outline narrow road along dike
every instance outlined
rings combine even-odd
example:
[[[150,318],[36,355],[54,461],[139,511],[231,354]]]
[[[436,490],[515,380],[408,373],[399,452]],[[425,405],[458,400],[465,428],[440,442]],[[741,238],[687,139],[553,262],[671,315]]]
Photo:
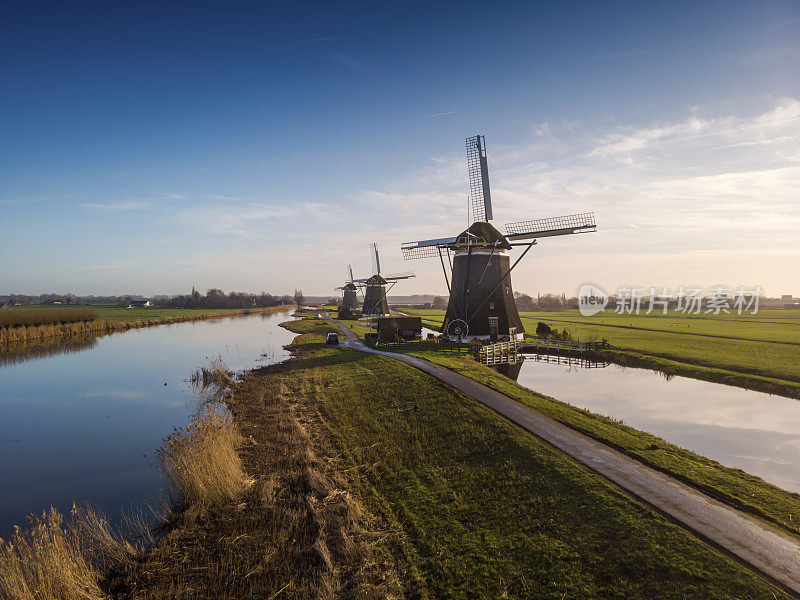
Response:
[[[754,518],[715,500],[698,491],[542,414],[536,410],[486,387],[462,375],[416,357],[372,349],[361,342],[354,333],[341,323],[332,319],[346,337],[345,347],[388,357],[404,363],[423,371],[487,406],[556,447],[697,534],[717,545],[794,593],[800,595],[800,541]]]

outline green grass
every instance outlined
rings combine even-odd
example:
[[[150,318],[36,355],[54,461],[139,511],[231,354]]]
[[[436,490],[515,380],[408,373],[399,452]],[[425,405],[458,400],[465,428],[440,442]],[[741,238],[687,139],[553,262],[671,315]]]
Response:
[[[393,541],[409,596],[421,598],[771,598],[787,597],[737,563],[634,500],[584,466],[491,411],[419,371],[390,359],[321,344],[331,325],[315,320],[287,324],[291,330],[305,332],[294,343],[298,356],[284,378],[291,391],[315,400],[327,435],[334,440],[339,457],[350,474],[353,488],[369,512],[379,518],[387,530],[400,533]]]
[[[584,317],[577,311],[521,313],[527,337],[532,337],[539,320],[558,330],[567,329],[575,339],[583,341],[598,341],[606,338],[613,347],[606,357],[614,361],[661,370],[672,373],[800,398],[800,313],[788,310],[768,310],[757,314],[681,316],[675,312],[668,315],[618,315],[612,312],[606,312],[590,317]],[[413,310],[421,315],[428,326],[438,326],[443,320],[444,310]]]
[[[714,461],[669,443],[653,435],[630,427],[611,419],[534,392],[478,363],[470,357],[426,351],[407,353],[444,366],[525,404],[562,423],[580,431],[654,468],[670,475],[733,507],[748,513],[800,538],[800,494],[783,490],[739,469],[726,467]]]

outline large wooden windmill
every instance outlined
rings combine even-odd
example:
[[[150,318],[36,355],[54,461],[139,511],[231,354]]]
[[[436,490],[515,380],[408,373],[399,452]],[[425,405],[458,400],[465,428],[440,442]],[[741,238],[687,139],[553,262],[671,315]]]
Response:
[[[352,266],[348,264],[348,272],[349,278],[344,285],[336,288],[338,290],[342,290],[343,294],[342,301],[338,309],[338,318],[343,319],[347,319],[354,318],[358,309],[359,303],[357,295],[357,287],[354,280]]]
[[[399,280],[416,277],[413,272],[398,273],[384,276],[381,272],[377,243],[372,243],[370,247],[373,275],[365,279],[354,280],[354,283],[361,285],[364,289],[364,300],[362,308],[362,317],[375,317],[388,316],[389,312],[386,294]]]
[[[593,212],[542,219],[507,223],[505,236],[489,223],[493,218],[484,135],[477,135],[466,139],[467,160],[470,192],[469,199],[474,221],[468,229],[453,237],[403,243],[401,247],[405,260],[439,256],[450,296],[441,332],[454,342],[475,338],[490,340],[521,339],[524,331],[514,300],[510,274],[539,238],[596,231]],[[526,246],[521,255],[511,265],[509,251],[515,246]],[[448,280],[448,264],[451,275]]]

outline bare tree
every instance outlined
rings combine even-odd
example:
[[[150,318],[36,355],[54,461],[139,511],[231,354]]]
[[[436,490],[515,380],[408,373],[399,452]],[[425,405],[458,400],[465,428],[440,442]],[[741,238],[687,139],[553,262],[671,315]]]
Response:
[[[297,289],[295,289],[294,294],[294,299],[295,303],[298,307],[299,308],[305,303],[305,299],[302,291]]]

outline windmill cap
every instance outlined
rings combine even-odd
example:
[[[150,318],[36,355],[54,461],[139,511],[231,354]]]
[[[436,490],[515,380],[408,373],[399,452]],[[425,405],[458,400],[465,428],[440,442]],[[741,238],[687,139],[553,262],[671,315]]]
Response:
[[[494,245],[497,243],[496,247],[506,249],[511,249],[512,247],[506,238],[494,227],[490,223],[478,221],[472,224],[469,228],[458,235],[456,240],[460,243],[466,243],[467,237],[471,236],[475,238],[482,238],[487,244]]]

